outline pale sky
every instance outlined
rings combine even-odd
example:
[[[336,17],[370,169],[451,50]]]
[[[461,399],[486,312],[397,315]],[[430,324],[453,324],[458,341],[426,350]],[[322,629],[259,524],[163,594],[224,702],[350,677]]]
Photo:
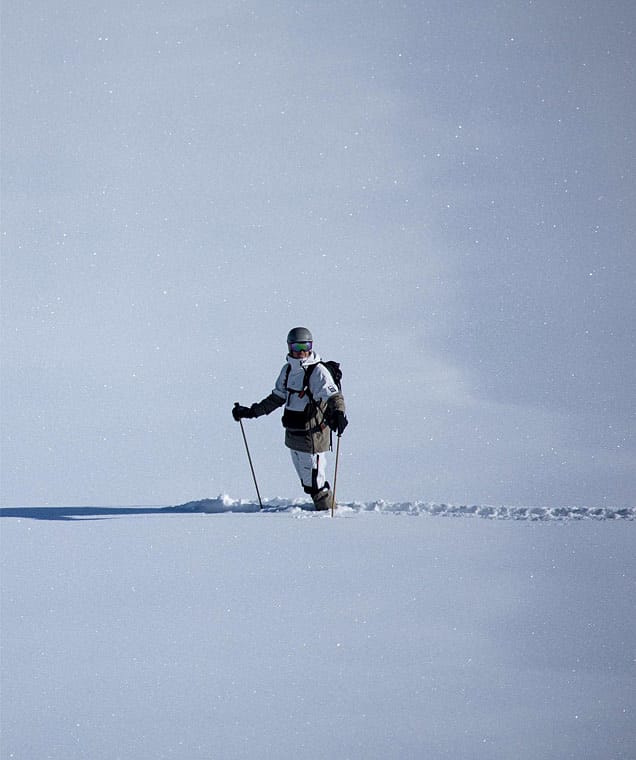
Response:
[[[635,242],[636,6],[631,2],[470,0],[418,2],[273,0],[160,2],[4,0],[2,16],[2,504],[174,504],[224,493],[249,499],[255,494],[239,428],[229,415],[233,402],[250,403],[268,394],[285,359],[285,335],[296,324],[310,327],[321,355],[341,361],[350,424],[342,440],[338,486],[339,498],[520,505],[634,505],[636,490]],[[279,415],[245,423],[262,495],[303,496],[285,449]]]

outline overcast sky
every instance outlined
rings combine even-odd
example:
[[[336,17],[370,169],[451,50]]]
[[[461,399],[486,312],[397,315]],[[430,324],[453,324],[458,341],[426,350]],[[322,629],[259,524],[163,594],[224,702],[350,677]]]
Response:
[[[250,403],[268,394],[285,358],[287,329],[298,324],[311,328],[319,353],[342,362],[350,425],[342,439],[339,498],[518,504],[634,505],[636,493],[635,239],[636,7],[632,0],[430,0],[253,0],[216,2],[212,0],[4,0],[2,31],[2,504],[171,504],[215,495],[254,496],[239,426],[229,416],[233,402]],[[244,423],[263,496],[302,496],[285,449],[279,415]]]

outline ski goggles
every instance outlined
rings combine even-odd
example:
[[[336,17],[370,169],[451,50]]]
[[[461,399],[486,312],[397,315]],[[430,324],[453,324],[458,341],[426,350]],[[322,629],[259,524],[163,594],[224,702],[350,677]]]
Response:
[[[294,353],[309,352],[312,350],[312,341],[305,342],[294,342],[288,344],[290,353]]]

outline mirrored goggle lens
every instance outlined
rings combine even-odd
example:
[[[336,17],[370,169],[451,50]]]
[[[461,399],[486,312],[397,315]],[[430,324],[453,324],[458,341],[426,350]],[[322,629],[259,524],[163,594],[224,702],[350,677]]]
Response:
[[[290,352],[294,353],[307,352],[312,350],[312,342],[310,341],[308,342],[298,342],[290,343],[289,348]]]

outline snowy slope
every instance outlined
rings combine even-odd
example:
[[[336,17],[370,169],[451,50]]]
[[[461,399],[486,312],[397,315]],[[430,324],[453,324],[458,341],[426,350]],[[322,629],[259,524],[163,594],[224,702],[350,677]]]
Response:
[[[448,519],[430,514],[458,515],[458,508],[383,503],[342,505],[333,519],[294,502],[272,499],[258,515],[253,503],[222,497],[172,508],[57,508],[1,510],[0,524],[2,548],[2,759],[90,760],[333,759],[522,760],[632,760],[636,755],[634,721],[636,569],[634,509],[614,515],[591,511],[570,518],[556,512],[485,511],[486,516],[524,519]]]

